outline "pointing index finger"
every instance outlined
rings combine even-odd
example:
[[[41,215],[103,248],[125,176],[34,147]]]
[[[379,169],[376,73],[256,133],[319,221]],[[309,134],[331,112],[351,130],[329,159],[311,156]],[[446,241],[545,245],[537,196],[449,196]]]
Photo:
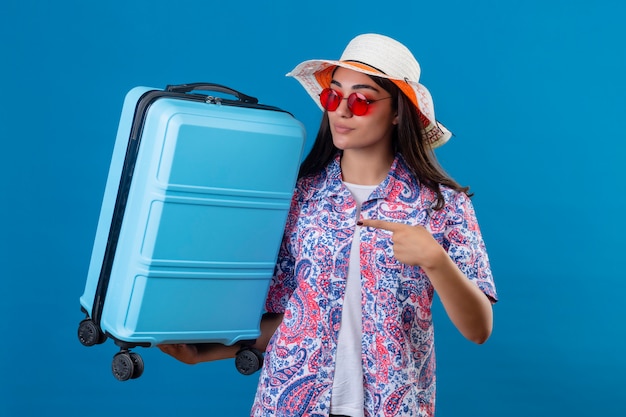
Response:
[[[371,227],[385,230],[389,231],[394,232],[398,231],[403,224],[398,223],[381,220],[367,219],[362,219],[364,220],[357,221],[357,225],[364,227]]]

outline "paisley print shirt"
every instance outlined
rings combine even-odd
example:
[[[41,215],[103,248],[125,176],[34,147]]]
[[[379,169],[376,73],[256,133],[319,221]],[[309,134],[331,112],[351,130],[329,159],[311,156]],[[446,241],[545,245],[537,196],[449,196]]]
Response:
[[[342,181],[338,156],[319,175],[298,180],[266,305],[267,312],[284,313],[284,319],[269,343],[252,411],[255,417],[320,417],[329,415],[336,349],[352,239],[356,226],[356,202]],[[430,416],[434,414],[435,390],[435,355],[431,308],[434,290],[421,268],[401,264],[394,258],[389,231],[363,227],[361,231],[360,258],[362,297],[362,352],[365,417]],[[465,275],[476,284],[495,303],[497,297],[488,258],[472,204],[466,195],[444,187],[445,208],[434,211],[435,194],[417,182],[401,156],[396,156],[388,176],[362,205],[361,218],[380,219],[425,227],[446,250]]]

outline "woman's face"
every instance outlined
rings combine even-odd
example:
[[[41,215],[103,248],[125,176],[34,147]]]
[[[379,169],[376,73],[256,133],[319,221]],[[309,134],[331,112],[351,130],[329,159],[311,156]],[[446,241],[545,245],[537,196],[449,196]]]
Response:
[[[329,111],[328,116],[334,145],[345,152],[350,150],[375,151],[385,155],[391,148],[392,129],[398,120],[396,112],[393,108],[389,93],[376,84],[369,76],[359,72],[340,67],[335,71],[330,87],[341,94],[344,98],[335,111]],[[354,115],[348,107],[347,97],[354,92],[362,93],[368,100],[381,100],[370,103],[366,114],[359,116]]]

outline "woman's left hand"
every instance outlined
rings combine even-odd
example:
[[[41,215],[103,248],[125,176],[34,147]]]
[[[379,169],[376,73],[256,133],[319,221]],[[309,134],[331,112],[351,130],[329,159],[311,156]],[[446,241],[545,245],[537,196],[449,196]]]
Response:
[[[392,232],[392,240],[394,255],[398,261],[411,266],[420,266],[424,271],[438,294],[449,317],[462,334],[468,339],[480,344],[485,342],[491,334],[493,323],[493,315],[491,302],[479,288],[462,273],[443,248],[423,226],[413,226],[381,220],[364,220],[356,223],[364,227],[372,227],[386,230]]]
[[[401,263],[412,266],[420,266],[424,268],[434,268],[439,263],[443,261],[443,256],[448,257],[443,248],[423,226],[414,226],[381,220],[365,219],[356,223],[360,226],[376,228],[392,232],[392,240],[394,255]]]

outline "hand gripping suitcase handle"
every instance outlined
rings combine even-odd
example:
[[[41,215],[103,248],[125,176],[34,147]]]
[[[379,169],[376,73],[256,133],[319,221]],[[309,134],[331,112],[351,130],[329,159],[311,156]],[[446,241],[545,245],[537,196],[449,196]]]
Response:
[[[233,95],[239,99],[239,101],[252,104],[257,104],[259,99],[249,96],[231,88],[219,84],[207,83],[189,83],[191,84],[169,85],[165,88],[167,92],[187,93],[195,90],[220,92]]]

